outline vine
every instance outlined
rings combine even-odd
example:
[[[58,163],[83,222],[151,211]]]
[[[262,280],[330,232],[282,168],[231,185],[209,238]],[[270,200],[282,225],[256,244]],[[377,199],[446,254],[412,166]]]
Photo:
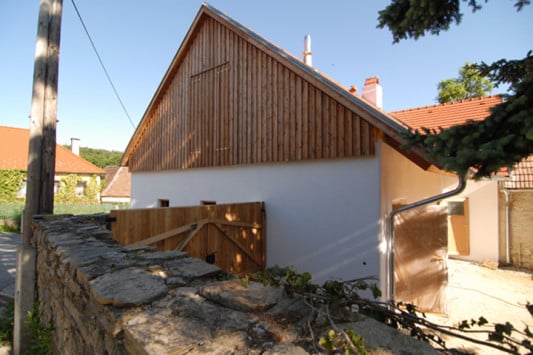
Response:
[[[95,176],[92,176],[88,179],[82,179],[79,175],[71,174],[62,178],[59,182],[58,190],[54,198],[55,203],[71,204],[88,203],[93,203],[98,202],[98,194],[102,188],[97,182]],[[80,183],[84,184],[83,194],[77,194],[77,189]]]
[[[16,196],[18,192],[23,186],[23,182],[26,175],[23,171],[11,169],[5,170],[0,170],[0,202],[14,202],[21,199]]]

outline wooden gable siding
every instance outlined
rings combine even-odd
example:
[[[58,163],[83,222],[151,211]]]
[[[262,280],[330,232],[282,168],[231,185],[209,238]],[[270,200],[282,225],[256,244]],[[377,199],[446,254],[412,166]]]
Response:
[[[372,156],[374,152],[374,136],[369,123],[290,69],[286,65],[213,18],[207,16],[202,18],[186,47],[179,50],[183,53],[179,62],[168,75],[145,116],[128,164],[131,171],[153,171],[204,167],[349,157]]]

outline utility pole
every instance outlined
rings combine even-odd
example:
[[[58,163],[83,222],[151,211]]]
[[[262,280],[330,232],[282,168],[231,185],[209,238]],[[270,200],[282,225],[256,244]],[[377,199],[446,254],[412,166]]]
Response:
[[[30,131],[25,208],[22,222],[23,244],[17,249],[17,271],[15,295],[14,354],[18,355],[24,353],[30,343],[31,333],[25,323],[28,312],[32,310],[35,297],[36,250],[33,241],[32,219],[34,215],[43,214],[53,214],[53,208],[55,165],[58,73],[62,7],[63,0],[40,0],[34,67],[33,88],[30,122]]]

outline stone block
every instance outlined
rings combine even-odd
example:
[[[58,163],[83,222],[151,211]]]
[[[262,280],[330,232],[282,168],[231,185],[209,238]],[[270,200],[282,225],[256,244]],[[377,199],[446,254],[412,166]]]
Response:
[[[189,258],[182,258],[175,260],[169,261],[163,264],[163,265],[166,270],[169,277],[179,277],[188,282],[197,279],[214,276],[222,272],[220,268],[215,265],[207,263],[199,259],[193,258],[187,257]]]
[[[267,310],[275,305],[282,299],[284,289],[277,287],[264,286],[263,284],[255,282],[249,282],[246,287],[242,285],[239,279],[230,280],[217,282],[202,286],[199,290],[199,294],[212,301],[232,309],[248,312],[262,312]]]
[[[167,288],[161,278],[153,276],[141,269],[135,268],[128,268],[105,274],[90,281],[90,285],[94,299],[98,302],[105,305],[111,305],[119,307],[132,306],[147,304],[163,296],[167,292]]]

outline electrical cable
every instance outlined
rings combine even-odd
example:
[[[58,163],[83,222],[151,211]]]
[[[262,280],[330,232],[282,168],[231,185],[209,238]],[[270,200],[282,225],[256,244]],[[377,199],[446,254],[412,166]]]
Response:
[[[104,72],[120,104],[130,123],[134,129],[136,128],[116,88],[100,56],[85,24],[80,13],[74,0],[71,0],[78,17],[87,36],[95,53]]]

